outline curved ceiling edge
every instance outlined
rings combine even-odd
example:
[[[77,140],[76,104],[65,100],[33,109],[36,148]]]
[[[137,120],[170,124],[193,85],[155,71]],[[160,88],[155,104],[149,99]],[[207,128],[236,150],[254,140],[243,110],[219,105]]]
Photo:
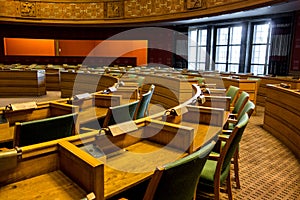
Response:
[[[27,0],[17,0],[13,1],[9,0],[0,0],[0,22],[36,23],[45,24],[82,24],[113,25],[156,22],[172,21],[213,16],[239,11],[252,9],[275,4],[288,1],[284,0],[200,0],[143,0],[139,1],[131,0],[82,0],[76,1],[66,0],[62,1],[54,0],[41,0],[37,1]]]

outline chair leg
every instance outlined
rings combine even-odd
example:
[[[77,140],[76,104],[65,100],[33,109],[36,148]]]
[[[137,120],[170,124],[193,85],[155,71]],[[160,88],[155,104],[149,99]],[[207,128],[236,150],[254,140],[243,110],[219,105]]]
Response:
[[[227,177],[226,183],[226,187],[228,195],[228,199],[231,200],[233,199],[232,191],[231,184],[231,179],[230,170],[229,173]]]
[[[234,154],[234,164],[233,162],[234,166],[234,173],[236,185],[237,188],[240,189],[240,185],[239,174],[239,165],[238,161],[239,157],[239,149],[237,148]]]
[[[215,183],[214,188],[214,200],[219,200],[220,198],[220,181],[215,181],[214,185]]]

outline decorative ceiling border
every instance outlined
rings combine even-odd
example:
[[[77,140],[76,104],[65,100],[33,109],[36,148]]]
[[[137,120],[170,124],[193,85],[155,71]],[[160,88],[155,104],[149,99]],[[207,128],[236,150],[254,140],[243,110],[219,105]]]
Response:
[[[48,23],[60,23],[83,24],[87,23],[92,24],[108,24],[145,22],[149,22],[184,19],[190,18],[210,16],[214,14],[229,12],[233,10],[235,11],[262,6],[270,5],[281,2],[285,2],[286,0],[214,0],[127,0],[37,0],[0,0],[0,21],[18,21],[25,22]]]

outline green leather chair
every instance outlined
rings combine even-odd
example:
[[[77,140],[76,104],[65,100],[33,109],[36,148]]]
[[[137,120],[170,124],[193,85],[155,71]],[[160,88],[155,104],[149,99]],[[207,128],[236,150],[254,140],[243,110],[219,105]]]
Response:
[[[239,96],[234,105],[234,107],[231,113],[232,116],[236,118],[238,117],[247,101],[249,100],[249,94],[247,92],[243,91],[242,91]]]
[[[240,120],[243,115],[246,114],[247,114],[249,118],[250,118],[255,108],[255,104],[251,101],[249,99],[243,108],[240,114],[237,118],[238,119],[233,119],[227,120],[230,122],[227,130],[222,130],[223,134],[231,134],[231,133],[235,126]],[[240,187],[239,172],[239,161],[238,163],[239,157],[239,149],[238,147],[234,155],[232,162],[234,166],[234,170],[236,186],[239,190]],[[224,145],[224,144],[225,143],[221,144]]]
[[[235,127],[231,134],[226,137],[219,136],[219,140],[224,140],[225,144],[221,149],[220,153],[212,152],[205,165],[201,173],[198,186],[198,192],[203,191],[203,188],[207,188],[207,186],[213,189],[214,197],[215,200],[220,200],[220,186],[226,182],[226,187],[228,195],[228,199],[232,199],[231,183],[230,168],[231,161],[238,147],[243,134],[249,120],[248,114],[244,114],[240,119],[238,123]]]
[[[143,94],[139,102],[136,114],[135,119],[139,119],[144,117],[148,115],[148,110],[149,104],[151,100],[155,87],[156,86],[152,84],[149,89],[147,93]]]
[[[130,193],[125,193],[129,196],[123,196],[123,198],[118,198],[116,199],[123,200],[127,199],[132,200],[190,200],[195,199],[196,189],[200,174],[206,161],[209,154],[213,148],[216,142],[212,141],[205,145],[200,149],[191,154],[176,161],[167,164],[163,166],[157,167],[150,181],[144,190],[131,190]]]
[[[227,120],[228,124],[227,129],[228,129],[230,133],[231,131],[229,130],[233,130],[235,125],[237,124],[241,117],[242,116],[246,113],[247,113],[249,118],[250,118],[253,113],[255,108],[255,104],[252,101],[248,100],[247,101],[241,110],[239,115],[235,118],[231,118]],[[224,132],[226,132],[225,130]]]
[[[230,100],[231,106],[233,106],[235,102],[237,97],[238,97],[239,91],[240,89],[237,87],[230,85],[228,89],[227,90],[225,95],[229,97],[231,97],[231,102]]]
[[[78,112],[69,114],[53,117],[25,122],[19,123],[21,122],[15,122],[15,133],[14,146],[25,146],[53,140],[70,136],[75,134],[76,123]]]
[[[123,104],[118,106],[110,107],[109,108],[103,122],[102,128],[106,128],[111,125],[124,122],[133,120],[139,101],[137,100],[138,101],[131,102],[127,104]]]

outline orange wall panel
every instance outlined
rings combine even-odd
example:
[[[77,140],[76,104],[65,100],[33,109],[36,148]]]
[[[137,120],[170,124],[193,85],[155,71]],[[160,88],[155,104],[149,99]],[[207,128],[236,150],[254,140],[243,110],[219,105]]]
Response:
[[[148,41],[146,40],[104,40],[96,46],[95,47],[93,51],[92,50],[91,55],[95,56],[114,57],[136,57],[137,59],[137,65],[140,65],[147,64],[147,55]]]
[[[33,39],[13,38],[4,38],[4,42],[5,50],[4,48],[5,54],[6,55],[12,55],[17,56],[15,55],[30,56],[55,56],[55,49],[54,40],[48,39]]]
[[[86,56],[94,49],[95,45],[95,41],[91,40],[59,40],[58,45],[59,51],[59,55],[62,56]]]

